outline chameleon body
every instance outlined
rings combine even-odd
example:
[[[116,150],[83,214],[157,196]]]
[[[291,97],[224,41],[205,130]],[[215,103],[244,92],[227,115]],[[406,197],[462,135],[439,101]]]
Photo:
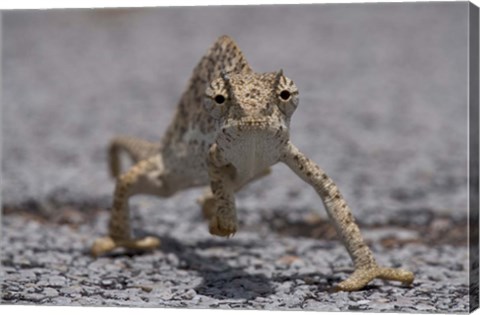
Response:
[[[296,174],[315,189],[321,198],[332,222],[354,263],[355,271],[345,280],[337,285],[338,290],[352,291],[361,289],[374,279],[394,280],[409,284],[413,283],[414,275],[409,271],[378,266],[372,253],[364,241],[350,209],[332,179],[317,165],[297,149],[289,139],[290,119],[299,102],[299,92],[293,81],[285,76],[282,71],[266,73],[257,73],[253,71],[235,42],[229,36],[222,36],[212,46],[196,67],[186,89],[179,102],[175,116],[160,144],[129,137],[118,137],[111,142],[109,156],[111,173],[117,180],[111,212],[108,236],[97,239],[92,246],[92,254],[96,256],[121,247],[139,250],[151,250],[161,243],[156,237],[134,238],[131,234],[128,199],[135,194],[149,194],[166,197],[186,188],[207,185],[211,188],[200,200],[204,216],[209,220],[209,232],[214,235],[229,237],[237,231],[237,217],[235,208],[234,193],[248,183],[268,174],[271,166],[279,162],[285,163]],[[129,154],[135,164],[122,174],[119,158],[121,152]]]

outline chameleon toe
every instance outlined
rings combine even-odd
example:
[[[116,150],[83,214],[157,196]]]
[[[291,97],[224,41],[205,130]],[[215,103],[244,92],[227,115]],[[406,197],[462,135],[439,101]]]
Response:
[[[113,250],[117,247],[117,245],[112,238],[107,236],[108,237],[103,237],[96,239],[91,248],[91,254],[96,257],[109,252]]]

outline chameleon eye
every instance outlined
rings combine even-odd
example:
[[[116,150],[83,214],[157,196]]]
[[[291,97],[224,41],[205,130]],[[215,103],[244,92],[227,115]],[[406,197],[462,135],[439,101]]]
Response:
[[[280,97],[281,99],[285,101],[289,100],[291,96],[291,93],[289,91],[285,90],[283,90],[282,92],[281,90]]]
[[[219,94],[220,95],[216,95],[214,99],[217,104],[223,104],[225,102],[225,98],[224,96]]]

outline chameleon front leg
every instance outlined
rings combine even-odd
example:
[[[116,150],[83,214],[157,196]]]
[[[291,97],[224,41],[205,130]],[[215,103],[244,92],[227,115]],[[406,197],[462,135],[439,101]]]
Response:
[[[111,217],[109,225],[109,235],[96,240],[92,246],[91,252],[94,257],[111,251],[118,247],[122,247],[139,250],[150,250],[156,248],[160,243],[159,239],[150,236],[137,239],[132,238],[131,234],[129,210],[128,200],[132,195],[143,193],[164,196],[169,195],[161,177],[161,171],[162,165],[160,155],[155,155],[136,164],[128,171],[117,178],[117,180],[111,212]]]
[[[234,196],[235,186],[234,182],[235,176],[235,168],[224,159],[220,151],[214,143],[209,151],[209,154],[207,159],[208,171],[210,182],[210,187],[213,195],[212,204],[215,210],[210,214],[209,231],[212,235],[224,236],[228,237],[236,233],[238,224],[237,219]]]
[[[373,254],[362,238],[359,228],[355,222],[351,211],[332,179],[317,165],[303,154],[289,141],[282,155],[281,160],[287,165],[303,180],[311,185],[320,196],[324,204],[328,214],[354,263],[355,270],[352,275],[344,281],[338,284],[336,290],[353,291],[364,288],[371,281],[376,278],[387,280],[391,280],[400,281],[408,285],[412,283],[414,279],[413,273],[405,270],[399,269],[379,267],[375,260]]]
[[[197,199],[198,204],[201,206],[203,217],[208,220],[214,215],[216,210],[215,197],[212,192],[210,188],[207,188],[203,195]],[[239,183],[235,182],[234,185],[235,186],[234,191],[237,192],[243,188],[243,187],[252,182],[270,174],[272,169],[269,167],[258,174],[244,183]]]

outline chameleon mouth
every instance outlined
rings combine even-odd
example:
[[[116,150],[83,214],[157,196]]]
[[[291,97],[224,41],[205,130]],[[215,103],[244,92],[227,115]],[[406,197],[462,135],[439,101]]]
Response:
[[[259,120],[261,121],[245,121],[239,122],[238,126],[239,125],[244,126],[261,126],[268,125],[268,123],[267,121],[263,121]]]
[[[261,121],[255,120],[257,121],[242,121],[237,123],[236,126],[237,130],[241,131],[244,130],[251,130],[268,129],[268,128],[270,125],[270,123],[266,121],[260,120]]]
[[[228,122],[223,126],[226,131],[230,130],[238,132],[252,132],[259,133],[257,132],[268,133],[266,134],[281,132],[287,130],[287,126],[284,123],[266,119],[248,119],[243,120],[233,121]]]

